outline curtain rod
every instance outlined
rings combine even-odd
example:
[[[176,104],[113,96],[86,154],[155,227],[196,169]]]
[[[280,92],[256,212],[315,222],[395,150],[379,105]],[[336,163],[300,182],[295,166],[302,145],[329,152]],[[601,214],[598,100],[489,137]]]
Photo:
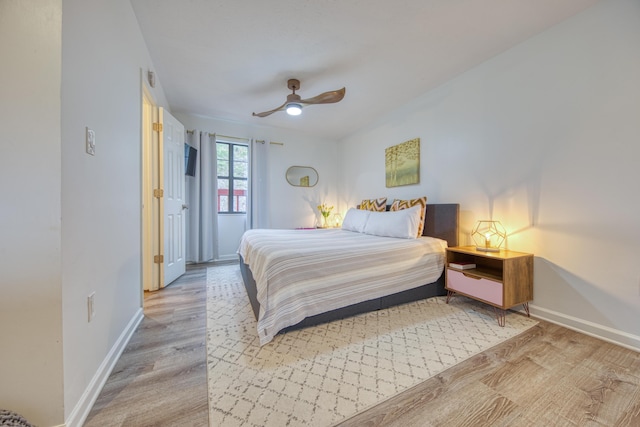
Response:
[[[230,136],[215,134],[216,136],[224,139],[229,139],[247,142],[251,140],[249,138],[245,138]],[[214,134],[213,132],[212,134]]]
[[[211,132],[205,131],[205,132],[210,134],[211,135],[215,135],[218,137],[225,139],[229,139],[247,142],[251,139],[247,138],[243,138],[239,137],[216,134],[215,132]],[[187,135],[188,134],[192,134],[196,131],[194,130],[186,130]]]
[[[228,139],[246,142],[248,142],[251,140],[248,138],[243,138],[239,137],[231,136],[216,134],[212,132],[208,132],[209,134],[216,135],[216,137],[219,137],[223,139]],[[284,146],[284,143],[274,141],[270,141],[269,144],[273,145],[277,145]],[[254,140],[256,143],[264,144],[267,142],[264,140],[256,140],[258,139]],[[194,130],[186,130],[187,135],[188,134],[192,134],[196,131]]]
[[[274,145],[278,145],[282,146],[285,144],[283,143],[274,141],[270,141],[269,144]],[[267,142],[264,140],[255,140],[256,143],[264,144]]]

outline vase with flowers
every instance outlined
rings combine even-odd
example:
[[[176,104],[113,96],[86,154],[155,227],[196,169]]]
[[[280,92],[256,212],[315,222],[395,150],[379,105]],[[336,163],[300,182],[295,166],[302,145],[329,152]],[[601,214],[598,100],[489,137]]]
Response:
[[[322,227],[324,228],[328,228],[329,226],[328,221],[328,217],[330,216],[332,209],[333,211],[333,206],[328,206],[327,204],[323,203],[322,204],[317,206],[318,209],[323,217],[323,223]]]

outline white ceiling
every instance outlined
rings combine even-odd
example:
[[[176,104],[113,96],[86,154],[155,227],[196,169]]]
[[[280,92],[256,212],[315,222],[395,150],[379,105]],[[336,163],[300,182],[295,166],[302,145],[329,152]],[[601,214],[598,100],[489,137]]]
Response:
[[[492,57],[594,4],[597,0],[217,0],[131,0],[158,76],[172,110],[233,121],[295,129],[337,139],[347,136],[382,115]],[[309,106],[296,118],[279,111],[266,118],[252,117],[251,113],[270,110],[281,105],[290,92],[286,85],[289,77],[301,80],[300,96],[310,98],[322,92],[346,87],[346,95],[341,103]]]

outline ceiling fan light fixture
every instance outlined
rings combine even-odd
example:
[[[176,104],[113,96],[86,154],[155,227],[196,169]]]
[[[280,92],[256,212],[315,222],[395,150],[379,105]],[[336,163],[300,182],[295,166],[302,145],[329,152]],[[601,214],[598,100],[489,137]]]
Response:
[[[287,104],[286,109],[287,114],[294,116],[300,115],[302,110],[302,105],[298,103],[291,103]]]
[[[286,111],[289,115],[296,116],[301,114],[303,106],[335,103],[341,101],[345,94],[345,88],[337,90],[325,92],[311,98],[303,99],[296,92],[300,87],[300,82],[296,79],[289,79],[286,86],[293,92],[288,95],[285,102],[275,109],[259,113],[252,112],[252,116],[257,117],[266,117],[276,112],[282,111]]]

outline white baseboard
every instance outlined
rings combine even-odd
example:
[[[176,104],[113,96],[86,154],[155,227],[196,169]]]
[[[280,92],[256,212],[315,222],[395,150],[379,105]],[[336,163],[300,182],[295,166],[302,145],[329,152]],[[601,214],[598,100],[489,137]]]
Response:
[[[635,335],[597,324],[592,322],[567,315],[530,304],[530,312],[532,316],[567,328],[606,341],[635,351],[640,352],[640,336]]]
[[[66,427],[81,427],[84,423],[107,380],[119,358],[133,334],[144,317],[142,307],[134,315],[113,346],[105,358],[82,395],[79,401],[70,414],[65,423]]]

